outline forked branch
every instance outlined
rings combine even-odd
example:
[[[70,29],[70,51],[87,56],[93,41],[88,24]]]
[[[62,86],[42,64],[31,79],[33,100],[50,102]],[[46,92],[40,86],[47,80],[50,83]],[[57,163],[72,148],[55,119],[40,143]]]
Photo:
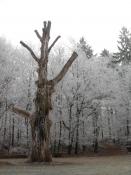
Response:
[[[27,49],[35,60],[35,61],[39,63],[39,60],[31,48],[26,44],[22,41],[20,41],[20,44]]]

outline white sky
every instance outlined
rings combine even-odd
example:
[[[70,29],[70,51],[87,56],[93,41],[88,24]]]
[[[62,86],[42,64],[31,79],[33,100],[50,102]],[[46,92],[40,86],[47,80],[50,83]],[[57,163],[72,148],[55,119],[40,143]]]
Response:
[[[127,27],[131,32],[131,0],[0,0],[0,35],[5,37],[15,45],[19,45],[20,40],[31,42],[35,45],[35,40],[37,40],[33,31],[37,29],[41,31],[42,24],[44,20],[52,20],[52,28],[51,32],[53,39],[58,35],[62,35],[61,42],[66,42],[72,38],[77,41],[82,36],[84,36],[89,44],[92,46],[95,52],[101,52],[101,50],[105,48],[115,52],[117,43],[119,32],[122,26]]]

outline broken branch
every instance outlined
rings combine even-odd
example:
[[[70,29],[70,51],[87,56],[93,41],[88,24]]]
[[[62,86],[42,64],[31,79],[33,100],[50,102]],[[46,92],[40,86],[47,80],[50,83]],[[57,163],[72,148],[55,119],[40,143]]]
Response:
[[[31,113],[27,111],[17,107],[13,106],[12,109],[13,112],[22,116],[25,118],[30,118],[31,114]]]
[[[52,48],[61,36],[58,36],[51,45],[48,50],[48,54],[50,52]]]
[[[52,83],[55,85],[64,77],[67,72],[69,68],[72,64],[74,60],[75,60],[78,55],[76,52],[73,52],[73,53],[67,62],[64,66],[63,68],[60,72],[54,79],[49,81],[49,84]]]
[[[37,30],[34,31],[39,40],[42,42],[42,38]]]
[[[48,36],[50,40],[50,33],[51,25],[51,21],[48,21],[47,30]]]
[[[35,61],[39,63],[39,60],[35,54],[29,46],[22,41],[20,41],[20,44],[27,49],[35,60]]]

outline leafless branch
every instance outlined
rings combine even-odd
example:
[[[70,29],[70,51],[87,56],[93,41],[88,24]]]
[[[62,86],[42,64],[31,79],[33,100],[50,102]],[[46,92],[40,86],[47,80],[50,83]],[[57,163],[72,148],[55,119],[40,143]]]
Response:
[[[29,46],[22,41],[20,41],[20,44],[27,49],[35,60],[35,61],[39,63],[39,60],[35,54]]]
[[[44,26],[44,29],[46,29],[47,23],[46,21],[43,22]]]
[[[86,102],[85,103],[85,109],[87,107],[88,109],[88,105],[90,105],[93,101],[94,100],[99,100],[111,98],[115,98],[109,94],[102,94],[100,95],[99,95],[95,97],[93,97]]]
[[[49,54],[51,50],[55,44],[61,36],[58,36],[51,45],[48,50],[48,52]]]
[[[78,55],[76,52],[73,52],[73,53],[67,62],[64,66],[62,70],[60,72],[54,79],[49,81],[49,85],[52,81],[55,86],[65,75],[72,64],[74,60],[75,60]]]
[[[13,106],[11,109],[14,113],[18,114],[25,118],[30,118],[31,114],[31,113],[27,111],[17,107]]]
[[[36,35],[42,43],[42,38],[37,30],[34,31]]]
[[[113,60],[110,62],[115,63],[119,63],[124,60],[122,59],[124,58],[120,58],[120,59]]]
[[[62,123],[67,130],[71,129],[66,125],[64,121],[62,121]]]
[[[87,114],[87,119],[89,117],[96,112],[95,108],[93,111]]]

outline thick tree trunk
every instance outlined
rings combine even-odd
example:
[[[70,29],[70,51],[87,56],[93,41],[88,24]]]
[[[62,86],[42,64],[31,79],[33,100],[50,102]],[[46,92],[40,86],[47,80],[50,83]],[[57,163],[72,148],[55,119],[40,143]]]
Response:
[[[32,118],[31,123],[32,141],[32,147],[30,159],[32,161],[43,161],[48,162],[52,161],[52,158],[50,150],[50,132],[51,122],[49,118],[49,112],[51,108],[51,93],[50,88],[47,84],[46,82],[48,81],[46,80],[47,74],[47,68],[40,67],[38,73],[38,78],[37,91],[35,101],[35,113],[33,117]]]
[[[49,88],[46,83],[46,81],[47,73],[46,68],[39,67],[38,78],[39,78],[38,80],[36,97],[35,102],[35,114],[33,119],[31,122],[32,141],[32,146],[31,155],[30,157],[31,161],[44,161],[48,162],[52,161],[52,158],[50,150],[50,128],[51,127],[49,117],[49,113],[51,106],[51,95],[49,91]]]
[[[34,120],[31,124],[32,141],[32,147],[30,156],[30,160],[31,162],[35,162],[35,161],[39,162],[43,161],[48,162],[52,161],[52,158],[49,146],[50,142],[50,122],[48,118],[44,118],[42,117],[36,116]]]
[[[50,132],[51,122],[49,118],[49,111],[52,109],[51,100],[52,93],[54,92],[54,87],[64,76],[73,62],[76,58],[78,56],[76,52],[74,52],[63,68],[60,72],[54,79],[50,80],[47,79],[47,74],[48,56],[52,48],[60,37],[60,36],[57,37],[52,44],[48,47],[49,40],[50,38],[50,33],[51,23],[49,20],[48,23],[44,21],[44,27],[42,31],[42,36],[41,36],[36,29],[35,32],[37,36],[41,43],[40,57],[36,56],[32,49],[26,44],[22,41],[20,41],[21,45],[27,49],[38,64],[38,71],[37,69],[38,75],[38,81],[36,82],[37,90],[35,100],[35,110],[34,114],[30,114],[29,112],[16,108],[13,109],[13,111],[23,115],[24,116],[28,118],[30,118],[31,129],[32,135],[32,146],[30,158],[30,161],[35,162],[44,161],[48,162],[52,161],[52,158],[50,150]]]

